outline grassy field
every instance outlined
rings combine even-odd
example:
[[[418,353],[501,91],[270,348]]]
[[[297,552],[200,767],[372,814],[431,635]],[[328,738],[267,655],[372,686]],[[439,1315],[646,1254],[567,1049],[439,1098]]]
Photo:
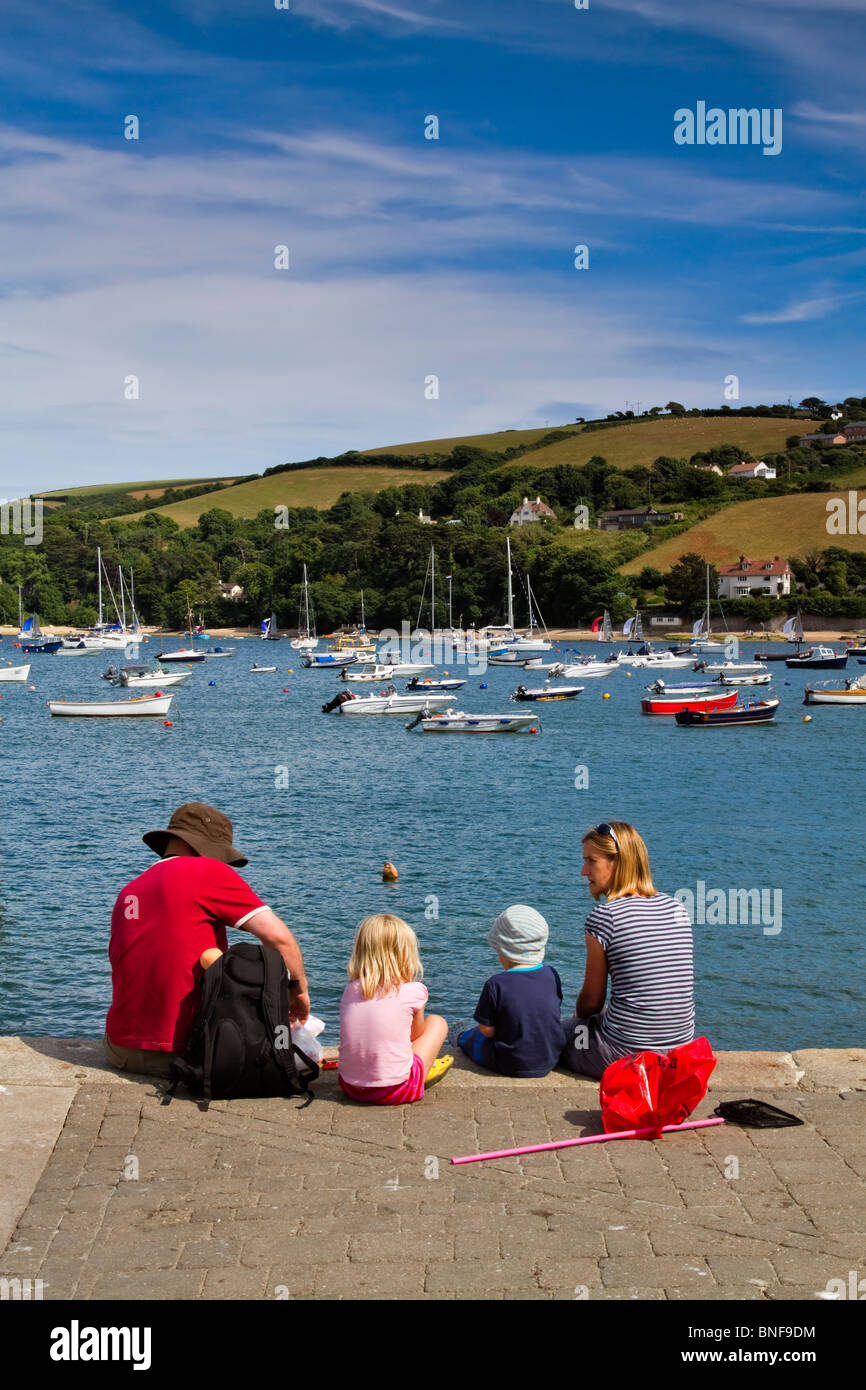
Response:
[[[472,436],[450,437],[396,445],[383,446],[361,452],[366,456],[389,453],[411,456],[434,453],[447,453],[459,445],[467,445],[492,451],[498,451],[513,447],[535,443],[553,430],[561,428],[573,428],[575,434],[579,434],[582,426],[552,425],[541,428],[521,430],[510,430]]]
[[[83,499],[95,495],[126,494],[135,497],[155,496],[160,495],[169,487],[181,488],[207,484],[228,483],[233,481],[233,477],[206,477],[120,483],[107,483],[60,489],[38,494],[45,499],[75,497]]]
[[[600,455],[610,464],[621,469],[651,465],[656,457],[663,455],[688,458],[694,453],[717,445],[734,444],[755,457],[782,450],[789,435],[806,433],[815,429],[814,422],[786,419],[713,417],[709,418],[666,418],[651,422],[617,427],[612,429],[577,433],[573,438],[549,445],[522,458],[500,466],[499,471],[515,470],[529,465],[540,471],[560,464],[582,465],[595,455]]]
[[[679,536],[664,542],[622,566],[623,574],[635,574],[647,565],[665,572],[685,553],[696,553],[715,565],[735,563],[741,554],[756,559],[802,555],[805,550],[826,548],[831,545],[850,550],[866,551],[866,535],[829,535],[826,528],[828,496],[844,496],[849,486],[856,487],[856,482],[847,479],[834,494],[813,493],[751,500],[731,505],[700,522]]]
[[[329,508],[343,492],[380,491],[388,487],[413,483],[432,484],[448,476],[447,472],[439,470],[424,471],[370,466],[366,467],[338,467],[285,472],[254,480],[229,489],[152,509],[172,518],[183,528],[195,525],[200,514],[215,507],[229,511],[234,516],[254,517],[261,509],[279,506]],[[148,512],[137,512],[117,518],[123,521],[138,519]]]

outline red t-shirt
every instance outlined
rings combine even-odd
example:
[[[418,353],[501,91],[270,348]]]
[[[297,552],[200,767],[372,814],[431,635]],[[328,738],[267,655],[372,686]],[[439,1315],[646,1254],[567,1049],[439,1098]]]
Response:
[[[113,997],[106,1021],[107,1038],[117,1046],[167,1052],[184,1050],[199,1001],[202,970],[198,961],[204,950],[214,947],[227,951],[226,926],[241,927],[265,905],[234,869],[223,862],[205,857],[181,856],[157,861],[122,890],[113,909],[109,953],[112,970]]]

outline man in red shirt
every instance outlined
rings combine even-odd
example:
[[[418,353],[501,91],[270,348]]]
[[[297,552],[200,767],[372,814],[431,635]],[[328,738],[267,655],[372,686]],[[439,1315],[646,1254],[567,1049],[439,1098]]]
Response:
[[[247,930],[279,951],[297,988],[292,991],[290,1021],[306,1022],[310,1005],[301,951],[287,926],[253,891],[230,865],[245,866],[249,860],[233,845],[233,823],[217,809],[203,803],[188,803],[174,812],[166,830],[149,832],[141,838],[161,858],[120,892],[112,914],[109,953],[112,970],[112,1003],[106,1018],[105,1053],[111,1065],[152,1075],[169,1075],[173,1054],[184,1051],[199,1002],[203,952],[215,947],[224,953],[228,948],[226,926]]]

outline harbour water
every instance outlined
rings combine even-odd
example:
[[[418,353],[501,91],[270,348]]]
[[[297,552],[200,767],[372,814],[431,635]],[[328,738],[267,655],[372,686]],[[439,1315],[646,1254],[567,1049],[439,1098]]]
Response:
[[[786,1049],[864,1045],[862,905],[866,871],[862,826],[864,715],[854,707],[802,707],[806,681],[841,678],[842,673],[771,670],[781,708],[774,726],[689,730],[639,712],[644,686],[657,674],[674,683],[691,671],[615,673],[587,681],[577,701],[537,705],[539,735],[434,737],[405,731],[406,717],[350,719],[320,711],[339,686],[333,672],[304,670],[288,643],[237,642],[237,657],[197,666],[172,703],[171,721],[51,719],[46,698],[110,698],[112,688],[98,678],[109,658],[33,657],[30,685],[0,685],[3,867],[0,889],[0,1033],[101,1036],[111,988],[107,953],[110,912],[119,889],[153,860],[140,834],[165,825],[174,807],[189,799],[212,802],[233,818],[236,842],[250,857],[243,876],[295,931],[305,953],[314,1011],[328,1024],[323,1041],[337,1042],[338,1006],[355,925],[368,912],[387,909],[403,915],[418,931],[432,1010],[469,1020],[485,978],[499,966],[483,938],[493,917],[511,902],[528,902],[547,916],[551,929],[547,960],[560,972],[569,1009],[583,981],[584,920],[592,905],[581,872],[581,833],[603,819],[631,820],[646,838],[657,888],[694,893],[697,1027],[719,1049]],[[540,685],[543,675],[494,666],[469,678],[455,705],[473,711],[519,709],[507,699],[518,684]],[[380,882],[385,858],[399,866],[398,884]],[[273,675],[250,675],[253,661],[278,666]],[[8,638],[0,644],[0,660],[19,656]],[[767,687],[740,692],[743,701],[767,695]],[[152,639],[141,659],[159,650]]]

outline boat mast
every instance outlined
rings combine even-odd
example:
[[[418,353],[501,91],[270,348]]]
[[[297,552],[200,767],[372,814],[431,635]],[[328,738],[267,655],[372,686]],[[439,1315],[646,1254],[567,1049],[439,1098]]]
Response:
[[[448,612],[449,634],[453,632],[452,603],[452,577],[450,573],[447,577],[448,581]]]
[[[431,641],[435,634],[435,553],[433,545],[431,543]]]
[[[508,588],[508,628],[513,631],[513,601],[512,578],[511,562],[510,537],[506,536],[507,552]]]
[[[103,623],[102,577],[101,548],[97,547],[98,561],[98,625],[101,629]]]
[[[122,612],[122,629],[126,633],[126,614],[125,599],[124,584],[122,572],[122,568],[119,564],[118,568],[120,589]]]
[[[19,627],[19,633],[22,629],[23,624],[22,607],[22,590],[21,585],[18,585],[18,605]]]
[[[309,601],[309,590],[306,564],[304,562],[303,571],[304,592],[305,604],[305,636],[310,637]]]
[[[362,588],[361,591],[361,629],[362,633],[366,633],[364,603],[364,593]]]

